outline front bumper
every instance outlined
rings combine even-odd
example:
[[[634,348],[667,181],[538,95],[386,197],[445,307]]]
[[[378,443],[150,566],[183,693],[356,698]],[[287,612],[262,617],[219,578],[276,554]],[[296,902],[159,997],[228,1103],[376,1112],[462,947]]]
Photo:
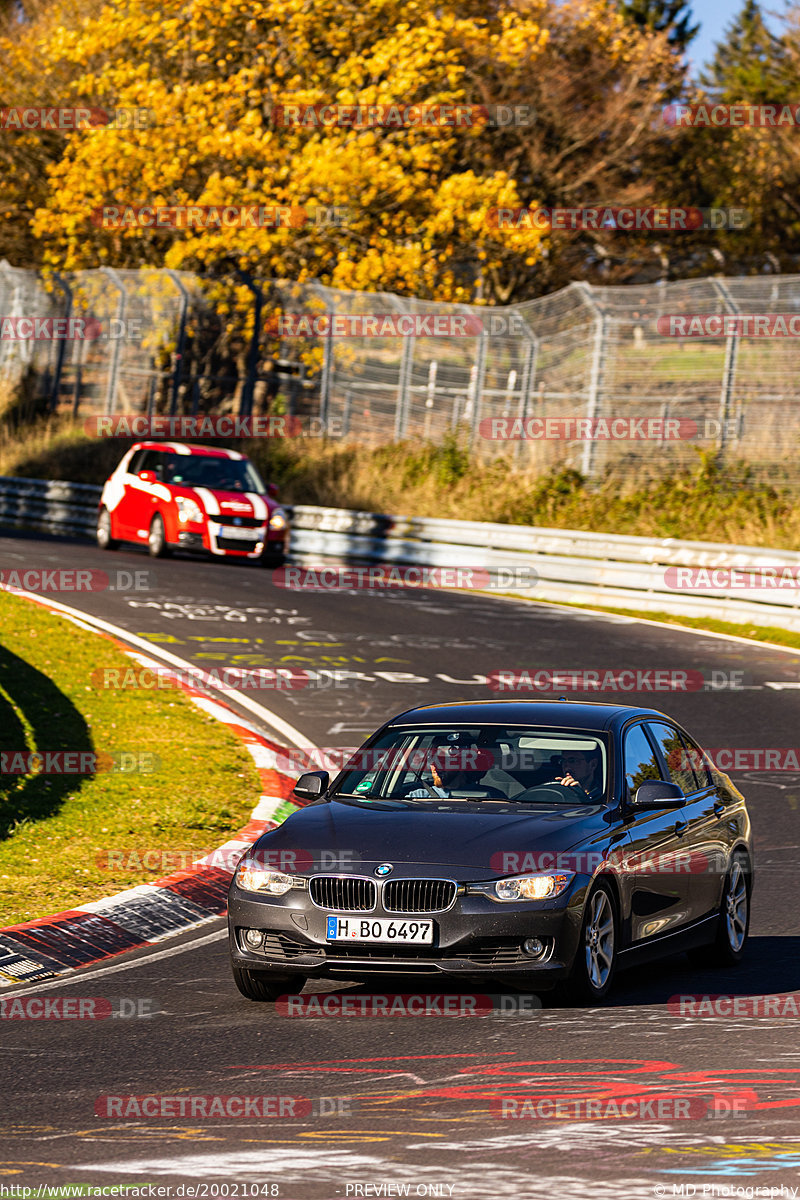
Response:
[[[264,523],[258,526],[242,528],[242,532],[249,536],[242,538],[229,538],[222,535],[222,523],[211,520],[203,524],[191,523],[188,527],[180,526],[178,534],[178,545],[186,549],[205,551],[216,556],[254,559],[261,558],[278,560],[284,555],[288,534],[286,529],[273,531]]]
[[[230,955],[235,966],[279,975],[300,974],[308,977],[357,980],[389,975],[440,976],[468,978],[517,977],[542,988],[552,987],[570,972],[579,941],[585,889],[576,882],[568,893],[552,902],[498,903],[477,894],[459,894],[453,907],[445,912],[396,915],[378,908],[367,916],[397,920],[430,919],[434,922],[434,943],[430,946],[328,942],[326,938],[326,911],[312,904],[306,892],[290,893],[276,901],[257,896],[232,884],[228,904]],[[257,950],[247,948],[240,938],[244,928],[264,931],[265,945]],[[546,948],[537,959],[521,950],[524,939],[540,937]],[[341,913],[352,918],[367,914]]]

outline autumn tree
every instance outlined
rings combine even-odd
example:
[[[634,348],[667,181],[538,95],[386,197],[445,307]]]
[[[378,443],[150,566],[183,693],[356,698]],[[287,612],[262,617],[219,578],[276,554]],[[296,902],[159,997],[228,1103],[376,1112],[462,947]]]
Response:
[[[664,136],[652,119],[681,74],[665,35],[637,29],[605,0],[460,1],[428,10],[414,0],[317,0],[310,6],[303,0],[194,0],[189,8],[180,0],[131,0],[124,7],[109,5],[23,30],[10,52],[34,79],[60,83],[60,103],[90,103],[106,109],[147,109],[154,115],[151,128],[86,128],[64,138],[29,181],[38,209],[31,224],[24,208],[13,211],[11,183],[1,185],[12,227],[33,258],[59,267],[164,265],[204,270],[226,259],[251,268],[265,278],[320,279],[343,288],[395,291],[437,299],[505,301],[562,285],[565,272],[589,276],[605,233],[548,235],[537,229],[496,229],[489,218],[494,208],[652,202],[652,163]],[[336,205],[349,211],[342,227],[300,219],[288,227],[188,230],[101,227],[91,219],[99,205],[260,204],[288,205],[309,213]],[[275,119],[283,105],[332,103],[370,105],[502,105],[533,110],[533,123],[388,128],[296,126]]]

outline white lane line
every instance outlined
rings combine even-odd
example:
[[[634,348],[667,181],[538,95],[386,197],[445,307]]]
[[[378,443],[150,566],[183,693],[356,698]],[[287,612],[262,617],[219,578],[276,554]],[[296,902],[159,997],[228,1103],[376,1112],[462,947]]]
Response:
[[[521,595],[498,594],[503,598],[514,601],[533,604],[548,609],[555,609],[567,613],[578,614],[585,613],[610,620],[616,619],[620,623],[633,623],[651,626],[661,630],[668,630],[721,640],[725,640],[743,644],[747,646],[778,651],[799,656],[800,648],[786,646],[766,641],[736,635],[680,625],[637,616],[629,616],[619,613],[608,613],[588,605],[565,605],[555,601],[547,601],[543,599],[528,599]],[[717,619],[708,616],[708,620]]]
[[[141,638],[114,624],[63,604],[50,598],[43,600],[41,596],[21,591],[16,593],[45,607],[54,608],[71,619],[87,623],[94,628],[110,634],[144,651],[149,655],[161,659],[185,672],[191,672],[197,669],[191,663]],[[299,749],[308,750],[312,743],[308,737],[304,737],[296,727],[256,702],[246,695],[236,692],[235,702],[248,710],[282,737],[287,738]],[[229,695],[229,691],[209,681],[208,686]]]
[[[0,996],[4,1002],[8,999],[63,987],[80,985],[85,980],[117,973],[178,955],[182,953],[228,937],[227,927],[198,939],[189,941],[180,946],[158,951],[150,955],[141,955],[133,961],[96,967],[82,972],[78,969],[73,969],[70,974],[49,982],[32,983],[27,991],[9,991],[3,990]]]

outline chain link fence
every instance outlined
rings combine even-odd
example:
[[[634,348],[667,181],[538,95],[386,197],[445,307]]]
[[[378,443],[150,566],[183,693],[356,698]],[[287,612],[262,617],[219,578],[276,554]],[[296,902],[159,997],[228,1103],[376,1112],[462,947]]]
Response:
[[[292,413],[329,436],[377,444],[403,439],[438,442],[453,435],[487,459],[498,457],[541,470],[561,464],[595,477],[611,464],[655,474],[696,460],[696,448],[716,450],[749,463],[756,474],[795,476],[794,451],[800,428],[797,336],[800,332],[800,275],[722,278],[603,288],[575,282],[554,294],[506,308],[435,303],[383,293],[346,292],[316,284],[259,282],[241,271],[235,284],[170,270],[93,270],[42,276],[1,263],[0,268],[0,378],[17,389],[24,380],[37,411],[70,412],[78,417],[100,414]],[[793,336],[757,336],[720,321],[741,314],[784,315]],[[695,327],[670,320],[673,315],[718,319]],[[60,335],[51,331],[58,320],[67,322]]]

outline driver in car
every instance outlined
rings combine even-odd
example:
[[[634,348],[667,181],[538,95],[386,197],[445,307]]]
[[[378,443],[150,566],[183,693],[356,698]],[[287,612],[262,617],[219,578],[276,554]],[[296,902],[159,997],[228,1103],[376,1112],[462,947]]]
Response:
[[[556,782],[582,791],[593,802],[599,801],[603,795],[600,754],[596,751],[570,750],[562,752],[561,759],[564,774],[556,777]]]
[[[484,786],[481,781],[486,773],[483,768],[468,768],[465,764],[477,762],[481,752],[475,743],[465,744],[454,740],[434,747],[429,767],[433,785],[429,784],[419,775],[421,786],[406,793],[408,799],[450,798],[453,791],[466,791],[477,789],[484,795],[489,794],[497,798],[504,796],[497,788]]]

